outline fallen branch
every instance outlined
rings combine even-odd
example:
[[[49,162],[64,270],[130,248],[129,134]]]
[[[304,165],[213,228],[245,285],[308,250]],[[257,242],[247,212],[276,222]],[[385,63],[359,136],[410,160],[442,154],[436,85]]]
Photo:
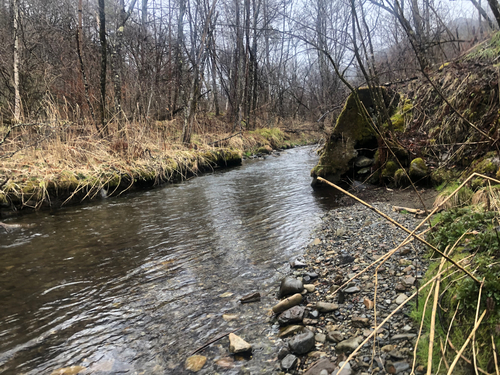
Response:
[[[395,212],[399,212],[406,211],[410,213],[414,214],[418,216],[422,215],[426,215],[426,213],[424,210],[411,208],[404,207],[398,206],[393,206],[392,209]]]
[[[240,132],[236,133],[235,134],[223,139],[218,140],[210,143],[207,144],[209,145],[214,145],[219,143],[230,139],[238,135],[241,135],[242,134],[241,130]]]

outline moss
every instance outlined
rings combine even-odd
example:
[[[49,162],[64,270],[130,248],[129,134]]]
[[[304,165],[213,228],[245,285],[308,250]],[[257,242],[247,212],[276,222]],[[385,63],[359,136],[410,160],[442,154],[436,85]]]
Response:
[[[387,161],[384,168],[383,169],[381,175],[384,178],[390,178],[394,177],[395,174],[398,169],[398,168],[397,164],[393,161]]]
[[[395,174],[394,175],[394,179],[396,186],[401,187],[406,186],[410,183],[409,182],[406,171],[405,170],[400,168],[401,169],[396,170]]]
[[[500,53],[500,32],[498,32],[486,43],[482,43],[477,46],[469,53],[465,56],[464,60],[481,60],[492,61],[496,60]]]
[[[428,174],[428,168],[425,162],[422,158],[416,158],[410,162],[409,175],[412,180],[419,180],[427,176]]]
[[[440,168],[432,171],[430,175],[431,184],[434,186],[438,186],[439,185],[444,186],[449,183],[457,179],[458,177],[458,173],[450,169],[444,168]]]

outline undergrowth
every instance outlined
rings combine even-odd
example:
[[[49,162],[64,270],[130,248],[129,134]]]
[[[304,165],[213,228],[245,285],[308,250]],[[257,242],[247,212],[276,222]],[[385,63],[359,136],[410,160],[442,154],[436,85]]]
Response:
[[[465,267],[484,283],[482,287],[470,277],[452,266],[441,276],[441,280],[433,354],[433,374],[447,373],[447,368],[457,355],[456,351],[463,346],[474,326],[477,316],[486,310],[485,317],[475,334],[474,346],[477,358],[477,366],[484,371],[490,373],[495,371],[492,341],[493,337],[497,351],[500,346],[500,234],[500,214],[496,211],[488,211],[477,205],[454,209],[441,213],[433,230],[426,236],[429,242],[443,252],[451,252],[451,258]],[[427,363],[429,336],[432,308],[432,297],[424,310],[424,300],[432,288],[421,289],[418,307],[414,306],[412,316],[419,325],[424,317],[424,332],[418,347],[418,358],[423,365]],[[474,354],[470,343],[463,354],[464,359],[459,360],[453,374],[471,374]],[[436,275],[441,258],[432,261],[425,277],[424,283]],[[447,260],[443,269],[451,265]],[[431,258],[437,254],[430,254]]]

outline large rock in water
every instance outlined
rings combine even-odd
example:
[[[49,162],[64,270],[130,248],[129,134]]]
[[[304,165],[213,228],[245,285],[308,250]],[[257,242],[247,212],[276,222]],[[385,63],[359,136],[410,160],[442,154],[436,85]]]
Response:
[[[230,344],[229,351],[232,353],[239,353],[248,352],[252,350],[252,345],[248,343],[240,337],[230,332],[229,337]]]
[[[317,185],[317,177],[322,177],[332,182],[337,182],[343,174],[345,174],[354,163],[355,158],[358,156],[358,149],[376,149],[378,146],[376,135],[369,123],[361,114],[361,107],[360,109],[352,93],[348,98],[343,109],[329,138],[320,153],[320,159],[318,163],[311,171],[311,175],[314,179],[312,185]],[[360,100],[366,108],[370,114],[375,112],[375,106],[371,98],[370,92],[368,88],[360,88],[357,92]],[[390,99],[385,88],[381,88],[387,106],[389,107]]]

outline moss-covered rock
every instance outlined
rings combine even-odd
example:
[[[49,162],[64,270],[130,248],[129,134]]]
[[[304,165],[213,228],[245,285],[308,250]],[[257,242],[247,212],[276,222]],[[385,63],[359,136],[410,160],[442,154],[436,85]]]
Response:
[[[334,182],[338,181],[343,174],[347,172],[352,164],[353,159],[357,157],[358,153],[357,149],[364,148],[373,148],[377,143],[377,138],[376,134],[367,118],[362,115],[362,109],[358,105],[355,94],[351,94],[348,98],[333,130],[331,135],[320,153],[320,159],[317,165],[312,169],[311,174],[312,178],[321,177]],[[356,93],[362,103],[367,109],[369,113],[374,113],[374,105],[370,95],[368,88],[361,88]],[[384,88],[384,96],[387,96]]]
[[[398,169],[398,165],[393,161],[387,161],[383,169],[381,174],[382,178],[392,178],[394,177],[396,172]]]
[[[428,175],[428,168],[425,162],[422,158],[414,158],[410,164],[409,173],[409,175],[412,180],[412,181],[416,181],[420,180],[424,178]]]
[[[409,185],[409,181],[407,173],[405,170],[400,168],[401,169],[396,170],[395,174],[394,175],[394,181],[397,187],[403,187]]]

